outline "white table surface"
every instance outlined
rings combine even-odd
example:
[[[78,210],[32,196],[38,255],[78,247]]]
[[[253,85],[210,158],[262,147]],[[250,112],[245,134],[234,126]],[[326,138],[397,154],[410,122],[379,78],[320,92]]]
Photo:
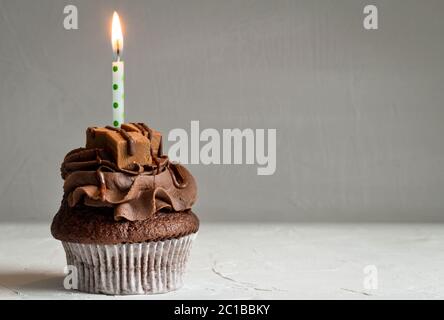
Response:
[[[65,256],[61,244],[52,238],[47,224],[0,224],[0,299],[393,299],[397,298],[418,299],[444,299],[444,225],[390,224],[203,224],[192,250],[184,287],[176,292],[152,296],[127,296],[119,297],[78,293],[63,287]],[[376,265],[378,273],[378,289],[365,289],[363,284],[365,275],[363,269],[368,265]]]

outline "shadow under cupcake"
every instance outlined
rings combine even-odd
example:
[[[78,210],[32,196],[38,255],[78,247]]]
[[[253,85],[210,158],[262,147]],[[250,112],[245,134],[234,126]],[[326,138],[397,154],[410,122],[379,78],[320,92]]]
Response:
[[[162,154],[162,134],[141,123],[122,124],[119,130],[111,127],[99,128],[88,128],[86,148],[75,149],[67,154],[60,169],[64,180],[64,194],[60,209],[54,217],[51,227],[52,236],[61,241],[66,252],[67,264],[76,268],[78,281],[77,289],[84,292],[118,295],[165,293],[180,288],[183,283],[183,278],[192,243],[199,229],[199,219],[190,209],[197,199],[197,190],[195,180],[188,170],[179,164],[170,162],[167,156]]]

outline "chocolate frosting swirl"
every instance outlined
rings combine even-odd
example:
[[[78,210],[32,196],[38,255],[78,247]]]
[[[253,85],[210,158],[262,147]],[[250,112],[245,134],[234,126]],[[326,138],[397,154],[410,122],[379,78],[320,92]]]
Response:
[[[91,207],[114,207],[114,220],[142,221],[148,219],[158,212],[176,212],[191,209],[197,198],[197,189],[195,180],[188,170],[180,164],[170,162],[167,156],[160,155],[155,157],[153,165],[141,166],[135,162],[130,168],[119,169],[110,156],[104,149],[95,149],[77,148],[66,155],[61,167],[61,173],[64,180],[64,192],[69,206],[85,205]]]

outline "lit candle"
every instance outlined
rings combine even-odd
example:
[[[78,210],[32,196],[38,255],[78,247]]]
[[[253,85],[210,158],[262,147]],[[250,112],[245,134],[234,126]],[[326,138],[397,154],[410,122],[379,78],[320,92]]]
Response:
[[[112,85],[113,99],[112,103],[113,111],[113,127],[120,127],[123,122],[124,124],[124,98],[124,63],[121,59],[122,52],[123,46],[123,38],[121,26],[119,17],[116,11],[113,15],[112,28],[112,46],[114,54],[114,60],[112,64]]]

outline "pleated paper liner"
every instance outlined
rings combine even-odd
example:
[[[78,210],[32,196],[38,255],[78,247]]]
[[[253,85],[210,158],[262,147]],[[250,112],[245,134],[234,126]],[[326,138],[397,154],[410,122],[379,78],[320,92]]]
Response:
[[[68,242],[62,242],[66,253],[67,264],[76,267],[78,284],[77,289],[84,292],[117,295],[156,294],[176,290],[183,285],[183,278],[192,243],[198,233],[194,233],[180,238],[168,240],[140,243],[108,245],[92,244],[84,244]]]

